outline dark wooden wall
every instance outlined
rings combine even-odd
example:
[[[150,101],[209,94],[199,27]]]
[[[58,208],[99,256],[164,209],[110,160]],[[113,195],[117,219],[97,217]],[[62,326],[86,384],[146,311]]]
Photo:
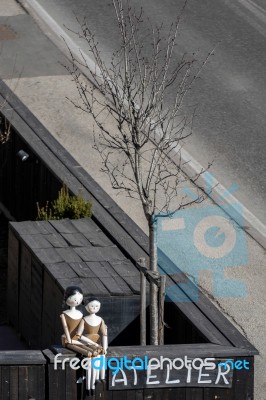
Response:
[[[11,127],[11,136],[8,142],[0,146],[0,201],[8,209],[11,214],[17,221],[28,220],[36,220],[37,212],[36,202],[40,202],[41,205],[45,205],[46,201],[55,199],[62,184],[52,171],[50,171],[41,159],[36,157],[28,144],[17,135],[15,129]],[[17,154],[21,149],[25,151],[29,154],[29,159],[23,163],[18,157]]]
[[[41,351],[0,351],[0,400],[25,400],[32,399],[45,400],[47,399],[46,394],[46,366],[47,362],[46,359]]]

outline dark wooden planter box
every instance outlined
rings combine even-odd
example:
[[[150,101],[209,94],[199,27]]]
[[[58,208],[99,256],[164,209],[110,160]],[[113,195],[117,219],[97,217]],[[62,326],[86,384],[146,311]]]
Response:
[[[79,286],[83,291],[85,300],[95,294],[102,304],[102,315],[109,327],[109,341],[113,342],[139,315],[139,273],[136,268],[123,254],[103,233],[91,219],[71,220],[10,223],[9,251],[10,267],[8,271],[8,313],[10,321],[21,334],[31,348],[44,348],[56,343],[60,343],[60,337],[62,333],[62,325],[59,317],[63,310],[62,306],[64,291],[68,286],[73,285]],[[133,340],[132,330],[129,335]]]
[[[205,375],[200,376],[202,381],[212,379],[212,383],[202,383],[198,384],[193,381],[193,376],[197,380],[199,375],[198,371],[192,371],[192,383],[185,382],[188,378],[187,369],[171,372],[168,377],[165,370],[152,371],[152,377],[147,384],[147,371],[138,371],[136,375],[131,371],[124,369],[124,374],[118,373],[116,379],[115,387],[112,386],[113,370],[107,370],[105,382],[96,382],[95,400],[147,399],[190,400],[248,400],[253,399],[253,391],[254,387],[253,376],[254,368],[252,355],[247,350],[233,350],[228,346],[221,346],[210,344],[201,345],[196,344],[187,346],[183,345],[145,346],[141,347],[131,346],[109,347],[108,352],[108,359],[115,357],[119,359],[126,355],[128,359],[149,357],[158,359],[162,356],[171,360],[178,358],[183,359],[187,357],[191,359],[200,358],[214,358],[216,363],[226,359],[248,363],[249,370],[242,370],[234,369],[226,376],[230,384],[226,385],[221,377],[216,385],[215,381],[217,377],[217,369],[210,371],[204,371]],[[63,398],[66,386],[73,395],[73,399],[82,399],[82,393],[85,389],[84,384],[76,384],[77,378],[83,374],[81,369],[75,371],[69,367],[69,362],[75,355],[67,349],[53,346],[52,350],[45,350],[44,353],[48,361],[49,400],[55,400]],[[55,354],[59,355],[55,369]],[[180,384],[170,382],[180,378]],[[127,377],[126,384],[120,381]],[[59,363],[65,360],[64,367]],[[70,396],[65,398],[72,399]]]

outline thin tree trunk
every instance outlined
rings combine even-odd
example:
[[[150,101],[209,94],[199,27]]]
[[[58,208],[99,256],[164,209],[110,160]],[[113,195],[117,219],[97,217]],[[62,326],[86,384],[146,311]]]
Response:
[[[164,343],[164,307],[165,295],[166,275],[162,275],[161,277],[159,295],[159,318],[158,337],[158,341],[159,345],[163,345]]]
[[[140,288],[141,300],[140,321],[140,345],[142,346],[146,345],[146,278],[145,274],[141,270],[140,275]],[[146,265],[145,258],[140,258],[139,262],[142,266],[146,268]]]
[[[150,286],[150,345],[158,345],[158,288],[155,283],[151,283]],[[150,270],[156,272],[158,271],[157,262],[157,254],[156,231],[156,227],[153,220],[151,215],[148,221],[149,223],[149,239],[150,261]]]

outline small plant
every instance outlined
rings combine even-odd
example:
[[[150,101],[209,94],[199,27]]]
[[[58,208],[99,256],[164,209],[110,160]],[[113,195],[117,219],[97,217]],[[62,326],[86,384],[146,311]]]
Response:
[[[49,200],[44,207],[40,207],[39,203],[37,203],[37,220],[57,220],[65,218],[76,219],[87,217],[91,217],[92,213],[92,203],[84,199],[81,193],[76,196],[70,196],[67,186],[64,183],[63,186],[58,193],[58,198],[51,203],[51,206],[49,206]]]

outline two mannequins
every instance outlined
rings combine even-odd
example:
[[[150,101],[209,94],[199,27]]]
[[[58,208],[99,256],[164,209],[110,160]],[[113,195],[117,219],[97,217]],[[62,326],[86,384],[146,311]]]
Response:
[[[83,303],[83,294],[81,289],[75,286],[71,286],[66,289],[64,297],[64,301],[68,308],[60,315],[64,332],[62,336],[62,345],[84,356],[89,358],[88,367],[86,373],[87,385],[86,383],[87,390],[95,388],[95,381],[100,378],[104,380],[105,371],[103,367],[100,371],[91,367],[91,358],[96,357],[101,355],[103,358],[106,353],[108,345],[107,332],[107,328],[102,318],[95,314],[99,312],[101,304],[96,298],[90,298],[86,306],[85,307],[89,314],[85,318],[80,311],[75,308]]]

